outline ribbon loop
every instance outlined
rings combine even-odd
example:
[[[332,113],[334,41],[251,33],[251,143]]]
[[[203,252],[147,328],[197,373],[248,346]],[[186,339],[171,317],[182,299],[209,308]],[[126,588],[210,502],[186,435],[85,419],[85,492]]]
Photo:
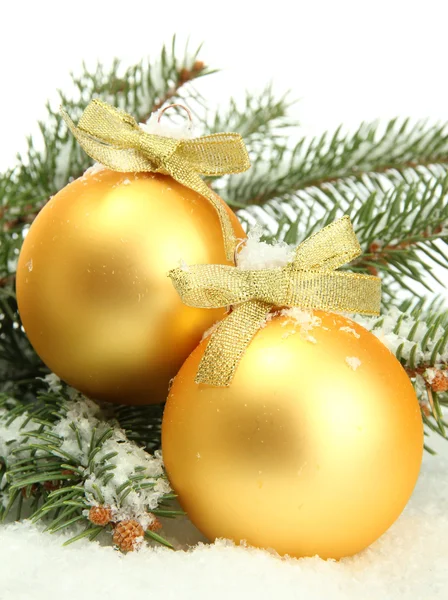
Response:
[[[132,131],[136,134],[141,131],[135,119],[130,115],[112,106],[95,99],[91,101],[84,111],[78,123],[78,129],[88,134],[93,138],[97,138],[112,145],[127,147]],[[64,111],[64,119],[66,114]]]
[[[230,384],[239,362],[252,338],[262,325],[268,313],[274,308],[296,306],[307,309],[316,309],[374,315],[379,313],[381,294],[380,279],[373,276],[334,270],[362,253],[349,218],[344,216],[301,243],[296,250],[293,260],[284,267],[258,270],[245,270],[223,265],[198,265],[171,270],[169,275],[183,302],[190,306],[205,308],[215,308],[233,305],[233,310],[218,326],[211,336],[199,367],[196,382],[225,387]]]
[[[235,174],[241,172],[241,168],[234,159],[235,153],[242,158],[247,156],[247,152],[242,138],[239,134],[233,133],[218,133],[191,140],[180,140],[176,153],[181,160],[185,161],[198,173],[208,176],[218,176],[226,174]]]
[[[219,197],[205,184],[199,175],[218,175],[239,173],[248,169],[250,164],[246,148],[240,135],[233,133],[220,133],[188,140],[181,140],[150,134],[142,130],[132,116],[116,108],[98,100],[92,100],[86,108],[77,125],[73,122],[65,111],[61,110],[62,116],[76,139],[89,156],[112,170],[123,172],[156,172],[172,176],[175,180],[202,195],[211,203],[218,215],[223,235],[227,259],[232,260],[236,242],[231,221],[225,206]]]
[[[349,262],[361,254],[362,251],[351,223],[349,217],[344,217],[332,223],[321,230],[315,233],[305,240],[297,247],[294,260],[290,263],[294,269],[316,269],[333,270],[338,268]]]

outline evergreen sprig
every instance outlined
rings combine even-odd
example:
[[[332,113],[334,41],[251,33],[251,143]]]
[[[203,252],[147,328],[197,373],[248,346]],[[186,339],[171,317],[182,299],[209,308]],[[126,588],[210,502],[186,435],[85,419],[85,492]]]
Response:
[[[289,93],[277,98],[272,88],[271,83],[259,94],[254,94],[247,91],[244,100],[240,103],[231,97],[228,107],[221,106],[217,111],[211,114],[207,112],[203,120],[207,133],[218,133],[224,131],[233,131],[241,134],[249,151],[254,153],[255,160],[260,150],[277,143],[284,144],[288,130],[293,127],[297,127],[298,123],[289,116],[289,110],[294,103],[290,100]]]
[[[30,514],[33,522],[45,521],[47,531],[54,532],[72,528],[75,524],[84,528],[65,543],[70,543],[88,535],[91,540],[111,526],[99,527],[88,521],[88,513],[91,506],[112,504],[117,512],[132,509],[132,492],[141,504],[141,491],[156,489],[157,481],[164,478],[161,462],[151,458],[138,464],[138,447],[121,434],[119,424],[100,413],[98,407],[59,383],[54,391],[40,391],[32,403],[3,394],[0,398],[0,477],[0,518],[5,521],[14,509],[17,520]],[[173,517],[180,513],[166,503],[175,496],[163,490],[159,494],[150,495],[151,504],[143,507],[153,516]],[[123,472],[130,454],[133,458],[123,482]],[[157,541],[169,547],[171,543],[157,534]],[[149,446],[159,445],[156,434]],[[117,466],[120,477],[115,481]],[[116,438],[114,445],[109,442]]]
[[[443,299],[436,297],[429,301],[425,298],[404,301],[400,306],[376,318],[355,317],[355,320],[377,335],[394,353],[405,369],[414,384],[422,409],[422,417],[427,428],[448,439],[448,421],[442,410],[448,406],[448,309]],[[444,385],[440,387],[439,378],[443,379]]]
[[[295,245],[344,213],[351,217],[364,254],[347,267],[360,272],[379,274],[383,281],[384,317],[363,321],[364,325],[389,344],[415,384],[427,430],[433,430],[446,437],[447,423],[443,411],[448,403],[448,393],[438,383],[448,381],[448,312],[442,300],[424,301],[415,297],[430,291],[438,276],[434,267],[447,268],[446,244],[448,231],[448,126],[395,119],[386,124],[363,124],[353,133],[336,132],[294,142],[296,124],[289,116],[291,101],[289,95],[277,97],[269,85],[261,94],[247,93],[243,103],[230,99],[227,107],[213,113],[194,82],[214,72],[197,57],[200,48],[179,50],[175,39],[162,49],[156,60],[145,60],[126,69],[116,60],[109,68],[99,65],[92,71],[84,66],[80,75],[73,76],[74,95],[59,92],[59,100],[76,121],[91,98],[96,96],[132,114],[139,121],[146,121],[152,112],[171,102],[181,102],[189,107],[205,133],[236,130],[245,137],[253,167],[248,173],[235,177],[210,178],[209,182],[236,210],[247,227],[259,222],[267,227],[266,240],[276,237]],[[29,226],[48,198],[85,170],[91,162],[68,133],[56,107],[47,104],[47,116],[40,124],[40,140],[29,138],[27,152],[0,179],[0,473],[1,517],[28,515],[35,520],[45,520],[48,530],[55,531],[82,525],[84,530],[71,538],[96,537],[102,530],[88,521],[86,514],[92,504],[114,499],[117,511],[134,498],[142,498],[164,477],[136,468],[115,487],[114,478],[121,446],[130,444],[143,463],[159,450],[162,407],[132,407],[104,405],[99,409],[61,384],[48,389],[48,372],[29,344],[19,318],[14,289],[18,253]],[[179,513],[167,504],[172,494],[162,490],[151,513],[171,517]],[[146,537],[168,545],[163,537],[150,531]],[[79,428],[80,417],[91,435],[87,439]],[[73,416],[80,406],[87,416]]]
[[[328,183],[321,187],[311,187],[294,193],[291,197],[270,201],[263,207],[254,207],[240,212],[241,217],[250,225],[261,221],[274,232],[266,238],[278,238],[295,245],[342,215],[350,216],[363,251],[363,255],[350,265],[351,270],[373,274],[381,274],[383,281],[384,300],[386,304],[400,292],[406,290],[411,294],[421,295],[423,288],[432,293],[432,284],[434,280],[443,285],[435,271],[435,266],[448,268],[448,260],[444,243],[448,238],[448,174],[443,171],[437,175],[415,171],[412,175],[407,174],[407,179],[402,178],[394,185],[382,174],[370,174],[356,180],[350,178]]]
[[[267,158],[263,155],[258,157],[251,172],[238,180],[229,179],[225,189],[225,196],[230,205],[241,206],[262,205],[272,199],[288,197],[299,190],[314,187],[320,188],[326,184],[342,179],[357,180],[370,173],[383,173],[393,181],[405,179],[407,170],[428,167],[432,165],[446,165],[448,161],[448,125],[428,125],[426,121],[413,123],[408,119],[393,119],[383,127],[378,123],[362,123],[354,133],[343,133],[342,126],[332,133],[326,133],[312,139],[302,138],[293,146],[286,140],[275,145]]]

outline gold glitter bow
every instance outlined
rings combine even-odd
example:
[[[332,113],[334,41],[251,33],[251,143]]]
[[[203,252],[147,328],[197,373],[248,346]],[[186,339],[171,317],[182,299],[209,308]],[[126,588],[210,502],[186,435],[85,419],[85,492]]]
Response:
[[[146,133],[130,115],[98,100],[93,100],[88,105],[76,126],[65,111],[61,109],[62,115],[69,128],[81,146],[90,157],[113,170],[121,172],[154,172],[169,175],[182,184],[203,195],[213,206],[218,214],[223,235],[227,259],[232,260],[235,244],[235,237],[229,215],[222,201],[206,184],[199,175],[216,176],[243,172],[250,167],[247,151],[240,135],[235,133],[220,133],[192,139],[175,139]]]
[[[253,337],[263,324],[273,307],[296,307],[344,312],[354,312],[372,315],[378,314],[380,307],[381,285],[379,277],[334,270],[361,255],[361,249],[349,218],[345,216],[312,235],[297,247],[293,260],[284,267],[258,270],[246,270],[224,265],[198,265],[171,270],[169,275],[183,302],[190,306],[205,308],[225,307],[230,305],[234,308],[212,333],[198,369],[195,382],[218,386],[229,386],[240,360]]]

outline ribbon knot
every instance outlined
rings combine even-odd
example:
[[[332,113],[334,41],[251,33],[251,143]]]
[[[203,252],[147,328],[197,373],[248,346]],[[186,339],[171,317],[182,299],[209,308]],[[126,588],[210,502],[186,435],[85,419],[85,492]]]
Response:
[[[223,265],[197,265],[171,270],[169,275],[183,302],[187,305],[202,308],[217,308],[232,305],[232,311],[217,327],[211,335],[197,372],[196,382],[219,386],[228,386],[247,347],[255,334],[265,323],[267,315],[275,308],[294,307],[374,315],[379,313],[381,294],[381,283],[378,277],[336,270],[362,253],[349,217],[345,216],[311,236],[298,246],[291,262],[283,267],[257,270],[245,270]]]
[[[233,133],[220,133],[192,139],[176,139],[150,134],[142,130],[132,116],[105,103],[98,100],[92,100],[86,108],[76,126],[65,111],[61,110],[62,116],[76,139],[89,156],[112,170],[123,172],[153,172],[169,175],[177,181],[202,195],[212,204],[218,215],[223,235],[227,259],[232,260],[236,242],[230,218],[223,201],[205,184],[200,175],[216,176],[243,172],[250,167],[247,151],[240,135]]]

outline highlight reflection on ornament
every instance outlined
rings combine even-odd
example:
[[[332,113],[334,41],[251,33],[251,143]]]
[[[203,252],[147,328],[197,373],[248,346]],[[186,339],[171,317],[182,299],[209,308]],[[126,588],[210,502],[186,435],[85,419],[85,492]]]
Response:
[[[182,260],[188,263],[227,263],[219,220],[215,210],[205,198],[164,175],[123,173],[94,169],[67,186],[48,202],[31,227],[22,247],[17,272],[17,295],[20,314],[27,334],[36,351],[49,368],[71,385],[93,398],[121,403],[144,404],[165,400],[169,381],[212,323],[224,315],[224,309],[210,311],[191,308],[182,303],[166,274]],[[226,206],[237,238],[245,235],[233,212]]]
[[[275,316],[257,333],[240,362],[230,387],[216,387],[193,383],[207,339],[190,355],[174,380],[165,409],[162,430],[163,457],[169,477],[182,505],[195,525],[210,539],[224,537],[298,557],[318,554],[324,558],[338,558],[358,552],[376,540],[399,516],[411,494],[418,476],[423,451],[423,432],[419,405],[410,381],[397,359],[374,335],[350,320],[336,314],[314,311],[314,322],[298,324],[291,309],[288,316]]]

